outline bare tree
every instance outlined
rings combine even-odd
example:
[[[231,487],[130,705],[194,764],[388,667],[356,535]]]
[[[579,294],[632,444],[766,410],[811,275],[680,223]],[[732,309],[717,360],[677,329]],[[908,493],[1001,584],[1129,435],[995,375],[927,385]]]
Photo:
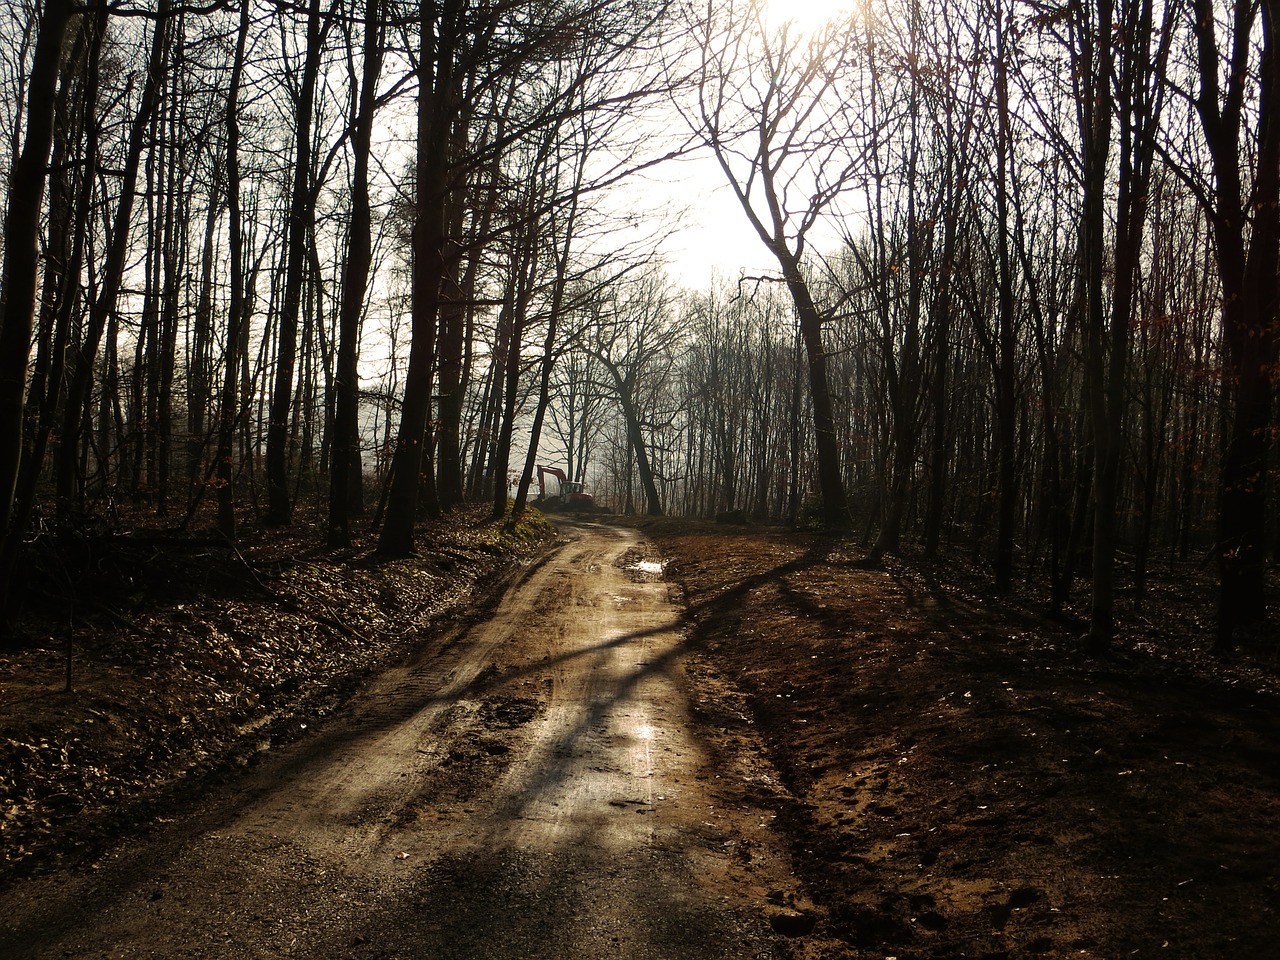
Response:
[[[110,232],[106,259],[99,277],[97,294],[91,305],[85,330],[72,356],[57,461],[57,489],[59,511],[66,511],[78,497],[80,440],[99,346],[115,314],[126,271],[137,182],[151,118],[157,106],[167,53],[165,35],[168,25],[168,0],[161,0],[159,14],[152,28],[151,48],[139,103],[131,122],[118,199]],[[107,14],[104,8],[98,15],[105,18]]]
[[[279,341],[277,349],[274,387],[271,398],[267,443],[267,510],[263,520],[269,525],[287,525],[291,519],[292,508],[289,491],[290,410],[294,384],[299,322],[307,245],[313,233],[314,188],[310,180],[312,173],[312,123],[323,44],[331,18],[322,21],[321,0],[309,0],[306,10],[306,27],[300,83],[295,102],[293,176],[290,194],[286,241],[287,247],[282,305],[277,324]]]
[[[611,285],[594,308],[589,350],[606,372],[623,417],[627,441],[632,453],[645,501],[645,513],[662,516],[664,510],[641,400],[646,383],[664,384],[675,362],[681,334],[675,319],[672,287],[666,279],[650,273]]]
[[[431,474],[422,470],[430,403],[436,327],[440,307],[442,279],[445,273],[445,215],[449,184],[448,162],[453,120],[457,110],[457,65],[467,4],[466,0],[444,0],[438,12],[432,0],[422,0],[419,11],[419,34],[416,193],[413,240],[413,334],[385,518],[377,549],[384,554],[405,555],[414,549],[414,529],[422,480]],[[428,509],[438,510],[432,490]]]
[[[48,178],[48,163],[53,143],[54,115],[62,47],[72,9],[70,0],[46,0],[41,14],[27,94],[25,139],[11,175],[4,227],[3,270],[0,280],[4,303],[0,304],[0,536],[21,536],[22,530],[12,530],[12,510],[23,447],[24,397],[32,333],[35,319],[41,210]]]
[[[1268,462],[1272,445],[1274,387],[1272,379],[1277,352],[1276,270],[1280,259],[1280,5],[1273,0],[1246,0],[1228,8],[1229,22],[1219,20],[1223,11],[1210,0],[1194,0],[1191,10],[1198,66],[1198,88],[1193,99],[1210,157],[1212,184],[1191,180],[1210,214],[1221,291],[1224,352],[1225,439],[1220,482],[1217,554],[1220,574],[1217,649],[1229,649],[1239,625],[1264,617],[1263,591],[1266,556]],[[1257,104],[1252,127],[1247,126],[1249,109]],[[1260,19],[1261,45],[1254,44]]]
[[[36,317],[36,287],[41,204],[44,200],[49,160],[54,140],[54,113],[61,55],[72,6],[63,0],[46,0],[41,17],[27,90],[27,133],[9,181],[9,198],[5,208],[3,273],[0,277],[0,398],[0,586],[0,612],[9,617],[9,588],[20,542],[27,526],[26,510],[14,515],[15,498],[23,455],[24,390],[27,386],[27,364],[31,351],[31,336]]]
[[[228,300],[223,373],[215,458],[215,483],[217,490],[218,529],[230,542],[236,538],[236,508],[234,495],[236,452],[236,428],[240,418],[242,364],[247,364],[248,282],[246,278],[240,147],[240,100],[250,22],[249,3],[241,6],[226,106],[226,154],[230,275],[230,296]]]
[[[337,548],[351,544],[350,521],[353,489],[358,489],[360,464],[358,366],[361,316],[364,310],[372,253],[372,235],[369,184],[370,155],[377,89],[382,63],[382,0],[365,0],[362,73],[353,124],[353,168],[351,191],[351,214],[342,283],[333,406],[334,414],[330,460],[330,484],[328,544]]]
[[[813,295],[804,264],[809,234],[848,185],[860,162],[851,140],[837,84],[853,58],[852,33],[833,23],[818,37],[807,36],[787,24],[773,31],[759,0],[708,6],[693,27],[699,45],[693,106],[686,112],[691,126],[713,154],[750,225],[778,264],[782,278],[792,297],[806,349],[824,519],[830,527],[845,527],[848,520],[838,429],[829,386],[823,332],[824,316]]]

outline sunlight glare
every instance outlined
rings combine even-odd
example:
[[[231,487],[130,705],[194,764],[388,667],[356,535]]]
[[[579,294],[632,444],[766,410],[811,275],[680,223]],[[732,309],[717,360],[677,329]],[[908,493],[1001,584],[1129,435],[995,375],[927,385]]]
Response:
[[[775,28],[788,24],[806,34],[816,33],[829,25],[850,20],[857,0],[764,0],[766,18]]]

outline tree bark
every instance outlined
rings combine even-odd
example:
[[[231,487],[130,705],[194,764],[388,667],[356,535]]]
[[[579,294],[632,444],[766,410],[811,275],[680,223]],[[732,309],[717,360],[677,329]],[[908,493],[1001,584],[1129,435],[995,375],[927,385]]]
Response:
[[[369,164],[378,80],[381,72],[381,0],[365,0],[364,55],[358,113],[354,123],[353,154],[352,204],[339,319],[336,372],[334,380],[334,416],[330,460],[330,484],[328,546],[348,548],[351,544],[351,502],[360,469],[358,367],[360,325],[372,256],[372,234],[369,189]]]
[[[1014,278],[1009,242],[1009,183],[1012,139],[1007,70],[1007,35],[1003,5],[997,4],[996,92],[998,118],[996,188],[998,291],[998,327],[997,360],[994,371],[997,431],[998,487],[999,491],[993,585],[998,593],[1005,594],[1012,590],[1016,512],[1019,494],[1017,479],[1017,391]]]
[[[48,178],[48,163],[53,144],[54,114],[62,48],[72,8],[71,0],[46,0],[41,17],[27,92],[26,116],[27,126],[22,151],[12,171],[5,223],[3,272],[0,284],[4,299],[0,309],[0,535],[19,538],[24,531],[11,529],[15,492],[23,451],[24,396],[31,339],[35,320],[41,212]]]
[[[1229,650],[1240,625],[1265,617],[1264,599],[1267,516],[1267,467],[1270,454],[1273,394],[1272,376],[1276,357],[1276,279],[1280,250],[1280,35],[1280,1],[1240,2],[1234,8],[1231,62],[1226,91],[1221,90],[1219,47],[1215,31],[1215,6],[1208,0],[1195,0],[1195,20],[1200,86],[1196,105],[1210,152],[1214,177],[1211,217],[1221,286],[1224,353],[1224,450],[1219,483],[1217,553],[1220,580],[1215,650]],[[1262,13],[1262,40],[1257,78],[1258,141],[1251,157],[1243,155],[1240,142],[1246,98],[1251,96],[1248,63],[1252,48],[1255,18]],[[1242,173],[1251,161],[1255,164],[1250,195],[1245,198]]]
[[[829,383],[827,357],[822,338],[822,317],[814,302],[797,257],[776,245],[772,251],[782,268],[783,277],[796,309],[800,333],[805,348],[819,475],[819,482],[823,503],[823,519],[827,527],[838,530],[846,529],[850,525],[841,462],[841,452]]]
[[[219,532],[231,543],[237,538],[234,493],[235,463],[235,431],[240,420],[239,409],[240,400],[239,383],[245,343],[244,333],[247,319],[243,229],[241,203],[239,101],[249,23],[249,3],[242,3],[236,46],[226,106],[228,227],[230,268],[230,288],[224,364],[215,458],[215,484],[217,491],[217,521]]]
[[[320,0],[308,0],[306,45],[299,96],[295,113],[295,145],[293,175],[288,222],[284,291],[278,323],[278,341],[274,386],[271,398],[267,438],[266,461],[268,503],[264,521],[269,526],[282,526],[291,523],[292,506],[289,488],[290,411],[294,387],[298,333],[307,244],[312,233],[312,120],[322,44]]]
[[[464,205],[461,197],[454,196],[448,204],[446,242],[452,246],[452,254],[446,260],[439,324],[438,403],[439,425],[439,441],[436,463],[437,489],[442,511],[450,509],[462,502],[461,424],[466,383],[463,375],[469,293],[462,265],[461,236],[464,220]],[[479,248],[469,252],[466,270],[474,280],[475,259],[480,253]]]
[[[446,0],[438,22],[433,0],[422,0],[420,7],[420,89],[418,111],[417,206],[413,231],[413,268],[412,339],[385,518],[378,546],[379,553],[403,557],[415,551],[414,528],[422,489],[424,450],[430,405],[436,324],[439,316],[441,284],[444,275],[445,207],[448,188],[447,164],[450,121],[455,108],[454,65],[456,35],[462,0]],[[430,502],[427,509],[438,513],[438,504]]]

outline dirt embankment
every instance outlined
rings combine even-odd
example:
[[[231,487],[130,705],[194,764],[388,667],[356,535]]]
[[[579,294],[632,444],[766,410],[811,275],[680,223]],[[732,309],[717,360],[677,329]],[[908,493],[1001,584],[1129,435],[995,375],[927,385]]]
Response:
[[[0,653],[0,879],[89,857],[127,830],[163,814],[186,793],[184,782],[221,770],[243,766],[258,752],[296,738],[340,705],[373,671],[405,655],[423,632],[474,614],[512,562],[540,550],[554,532],[536,516],[510,536],[475,509],[422,529],[423,557],[384,563],[364,552],[317,549],[323,532],[300,524],[294,530],[251,534],[238,551],[211,541],[132,533],[86,537],[57,563],[69,575],[34,584],[28,614]],[[69,652],[72,692],[65,690]]]
[[[786,533],[667,523],[646,527],[670,561],[669,575],[684,586],[702,669],[738,692],[699,705],[728,742],[759,740],[783,780],[781,824],[811,894],[826,911],[813,936],[794,945],[802,958],[918,958],[1158,957],[1198,960],[1275,956],[1280,907],[1280,703],[1270,691],[1274,673],[1204,661],[1188,628],[1196,620],[1165,591],[1146,611],[1150,631],[1123,637],[1117,657],[1096,663],[1080,657],[1076,637],[1022,607],[990,604],[965,588],[956,569],[903,564],[881,571],[862,569],[838,543]]]

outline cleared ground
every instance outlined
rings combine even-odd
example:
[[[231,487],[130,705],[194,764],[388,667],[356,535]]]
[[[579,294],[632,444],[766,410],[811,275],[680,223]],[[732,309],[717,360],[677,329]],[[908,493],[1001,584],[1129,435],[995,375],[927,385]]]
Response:
[[[744,743],[759,744],[780,782],[777,828],[787,836],[796,868],[821,911],[814,934],[789,943],[803,960],[1119,960],[1232,960],[1280,956],[1280,699],[1276,692],[1276,634],[1269,630],[1225,662],[1207,655],[1213,624],[1193,570],[1153,579],[1140,612],[1131,594],[1121,599],[1121,633],[1113,656],[1094,661],[1082,655],[1080,622],[1050,622],[1035,582],[1008,599],[988,597],[989,570],[959,561],[896,561],[872,570],[848,542],[785,531],[660,521],[646,528],[670,559],[668,576],[683,588],[691,619],[692,672],[706,667],[719,674],[731,698],[710,698],[698,709]]]

